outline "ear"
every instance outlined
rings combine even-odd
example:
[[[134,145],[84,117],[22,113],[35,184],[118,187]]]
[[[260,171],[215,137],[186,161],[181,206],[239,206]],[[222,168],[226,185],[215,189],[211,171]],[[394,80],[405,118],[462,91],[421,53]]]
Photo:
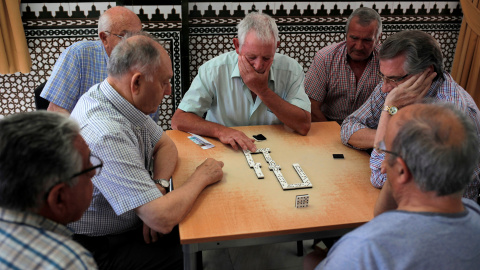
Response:
[[[276,48],[277,50],[280,45],[280,41],[277,41]]]
[[[64,183],[59,183],[52,188],[49,193],[45,203],[44,212],[44,216],[57,222],[63,224],[69,223],[69,205],[67,189],[70,188]]]
[[[132,95],[138,95],[140,91],[140,86],[141,86],[143,82],[142,83],[143,78],[142,74],[138,72],[134,73],[131,79],[131,91]]]
[[[233,38],[233,41],[235,49],[238,55],[239,53],[240,55],[240,47],[238,38]]]
[[[406,164],[402,158],[398,157],[397,157],[396,161],[395,171],[396,169],[399,176],[398,179],[399,183],[404,184],[405,184],[413,180],[412,177],[412,175]]]
[[[99,33],[99,37],[105,47],[106,46],[108,45],[107,37],[107,34],[106,33],[102,31],[102,32]]]

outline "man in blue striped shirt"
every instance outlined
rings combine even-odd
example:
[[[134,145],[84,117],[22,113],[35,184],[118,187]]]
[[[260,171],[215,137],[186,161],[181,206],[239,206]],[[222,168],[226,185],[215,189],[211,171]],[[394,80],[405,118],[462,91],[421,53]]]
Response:
[[[78,100],[89,88],[95,84],[102,82],[107,76],[107,65],[110,54],[116,45],[123,39],[126,34],[139,32],[142,27],[141,21],[135,13],[126,8],[121,6],[117,6],[109,9],[103,13],[98,22],[98,35],[100,40],[90,41],[85,40],[77,42],[69,47],[62,53],[57,61],[41,95],[50,102],[48,109],[50,111],[58,111],[70,114]]]
[[[90,203],[93,188],[91,178],[100,171],[103,162],[92,156],[87,145],[79,133],[79,127],[74,121],[58,113],[39,111],[8,116],[0,121],[0,269],[97,269],[92,254],[72,239],[73,232],[64,225],[80,218]]]

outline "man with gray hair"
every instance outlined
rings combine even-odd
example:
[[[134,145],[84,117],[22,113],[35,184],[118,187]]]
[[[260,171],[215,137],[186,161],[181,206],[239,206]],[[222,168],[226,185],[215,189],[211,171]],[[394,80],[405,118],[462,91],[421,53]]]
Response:
[[[146,34],[140,34],[122,40],[113,50],[108,65],[108,78],[101,83],[93,86],[79,100],[71,115],[80,125],[82,134],[95,155],[101,158],[104,162],[102,174],[92,179],[94,186],[92,203],[80,220],[68,225],[76,232],[75,239],[91,251],[101,269],[182,269],[183,258],[176,225],[187,215],[199,194],[209,185],[221,180],[223,163],[212,159],[206,159],[183,185],[168,193],[170,185],[169,181],[177,163],[177,150],[174,143],[148,115],[157,109],[165,94],[171,94],[170,81],[173,75],[171,60],[163,47]]]
[[[230,144],[234,149],[257,150],[252,139],[247,137],[243,132],[230,128],[236,126],[283,124],[298,133],[304,135],[308,133],[311,124],[310,103],[304,89],[304,75],[302,67],[292,58],[275,52],[279,44],[278,30],[274,19],[264,13],[251,12],[238,24],[238,38],[234,38],[233,42],[236,50],[221,55],[212,59],[201,66],[196,77],[172,118],[172,128],[201,135],[217,138],[224,144]],[[202,118],[206,112],[206,119]]]
[[[460,86],[456,83],[448,73],[443,70],[443,60],[440,46],[432,36],[422,31],[414,30],[399,32],[389,37],[383,44],[379,52],[380,62],[380,71],[379,76],[382,80],[366,102],[356,111],[345,119],[341,127],[341,139],[344,144],[359,149],[366,149],[370,148],[383,139],[386,127],[390,119],[397,111],[410,104],[424,102],[425,98],[434,101],[441,101],[451,103],[458,107],[461,111],[468,115],[475,126],[477,134],[480,138],[480,116],[478,108],[470,95]],[[378,188],[382,188],[387,176],[381,172],[381,166],[385,155],[373,149],[371,156],[370,165],[372,170],[371,179],[372,185]],[[480,184],[479,179],[480,169],[478,165],[472,176],[473,180],[465,191],[465,197],[477,200]]]
[[[62,114],[42,111],[10,115],[0,120],[0,264],[0,269],[97,269],[96,265],[91,254],[79,244],[72,239],[73,233],[66,227],[67,223],[78,220],[90,204],[93,189],[91,179],[95,174],[99,174],[102,166],[102,161],[91,154],[87,145],[81,136],[78,124]]]
[[[479,160],[477,128],[466,115],[451,104],[414,104],[403,108],[393,116],[387,125],[384,138],[374,149],[386,155],[382,169],[388,176],[375,207],[375,218],[366,224],[343,236],[329,251],[325,259],[315,269],[477,269],[480,262],[480,207],[476,202],[462,197],[462,193],[471,181],[471,175],[477,167]],[[304,269],[312,269],[323,255],[321,251],[316,251],[305,258]]]
[[[78,100],[89,88],[95,84],[102,82],[107,76],[107,63],[110,55],[113,49],[124,37],[128,33],[135,33],[141,30],[142,24],[137,15],[125,7],[117,6],[107,10],[100,16],[98,24],[98,35],[100,40],[92,41],[80,41],[75,43],[69,47],[60,55],[42,92],[41,96],[50,102],[48,109],[50,111],[58,111],[70,114]]]
[[[312,122],[329,121],[337,121],[340,125],[345,118],[361,106],[368,98],[380,80],[377,76],[379,69],[378,51],[380,46],[379,44],[382,31],[382,23],[380,15],[372,8],[362,7],[355,10],[348,19],[346,25],[346,40],[323,48],[316,54],[305,78],[305,90],[311,101]]]

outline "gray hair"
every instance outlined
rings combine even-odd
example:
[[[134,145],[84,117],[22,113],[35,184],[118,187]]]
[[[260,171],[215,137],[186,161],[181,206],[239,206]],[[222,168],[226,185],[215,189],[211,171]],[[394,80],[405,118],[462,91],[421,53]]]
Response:
[[[98,24],[98,33],[108,31],[112,30],[111,29],[112,21],[110,20],[110,16],[108,12],[105,13],[104,13],[99,17]]]
[[[349,16],[349,17],[347,21],[345,29],[346,33],[348,33],[349,28],[351,20],[354,18],[358,18],[358,23],[362,26],[366,26],[370,25],[373,21],[377,21],[376,41],[377,40],[378,41],[382,32],[382,23],[380,15],[373,9],[366,7],[362,7],[357,9]]]
[[[71,177],[82,168],[82,157],[74,145],[74,141],[79,135],[79,128],[77,123],[63,114],[44,111],[36,111],[11,115],[0,120],[0,206],[19,211],[37,210],[41,205],[50,188],[59,183],[64,182],[71,186],[77,184],[78,178]]]
[[[412,112],[412,117],[404,121],[392,144],[392,151],[397,153],[402,157],[412,174],[415,182],[422,191],[435,191],[438,196],[443,196],[458,193],[464,190],[471,181],[475,168],[479,165],[478,136],[470,119],[451,104],[422,104],[417,111]],[[390,155],[389,164],[393,166],[394,155]]]
[[[243,20],[237,25],[240,50],[245,40],[246,35],[251,31],[255,31],[257,38],[261,41],[265,43],[269,43],[273,38],[276,45],[279,40],[278,29],[274,19],[267,14],[255,12],[250,12],[252,13],[247,14]]]
[[[391,59],[401,54],[405,54],[406,58],[404,65],[404,70],[409,74],[418,74],[426,70],[429,66],[433,65],[434,70],[437,74],[435,80],[439,78],[444,78],[443,73],[443,59],[441,49],[437,41],[430,35],[422,31],[416,30],[407,30],[395,34],[387,38],[380,48],[379,57],[382,60],[387,59]]]
[[[114,77],[118,78],[130,71],[137,70],[145,76],[147,81],[153,81],[154,74],[161,64],[161,53],[155,45],[156,41],[147,33],[142,31],[142,32],[131,35],[126,35],[124,39],[114,48],[110,56],[107,67],[108,75]],[[149,38],[130,39],[134,36],[144,36]]]

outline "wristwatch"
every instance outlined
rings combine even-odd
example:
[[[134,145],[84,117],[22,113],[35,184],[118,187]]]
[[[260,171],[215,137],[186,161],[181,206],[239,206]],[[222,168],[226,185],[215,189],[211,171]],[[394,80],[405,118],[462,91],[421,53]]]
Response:
[[[384,105],[383,110],[384,111],[386,111],[392,116],[398,112],[398,108],[394,106],[392,106]]]
[[[164,179],[155,179],[153,180],[155,184],[158,184],[164,188],[168,191],[168,190],[170,186],[170,182],[168,180]]]

